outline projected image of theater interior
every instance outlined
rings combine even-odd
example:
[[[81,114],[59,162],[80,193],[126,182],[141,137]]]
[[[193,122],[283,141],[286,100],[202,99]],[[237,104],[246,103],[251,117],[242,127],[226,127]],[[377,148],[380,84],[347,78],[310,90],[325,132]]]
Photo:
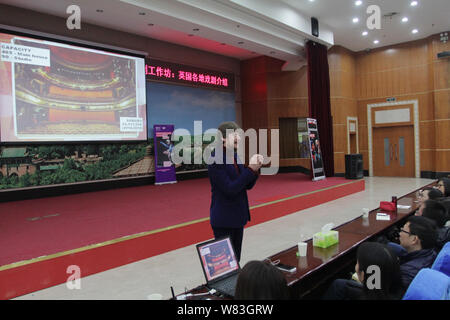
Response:
[[[136,69],[134,60],[118,56],[98,53],[90,51],[70,49],[62,46],[50,46],[46,44],[21,39],[14,42],[18,45],[50,49],[51,67],[18,63],[14,63],[15,114],[17,135],[61,135],[66,136],[77,135],[120,134],[120,117],[138,117],[138,109],[136,103]]]

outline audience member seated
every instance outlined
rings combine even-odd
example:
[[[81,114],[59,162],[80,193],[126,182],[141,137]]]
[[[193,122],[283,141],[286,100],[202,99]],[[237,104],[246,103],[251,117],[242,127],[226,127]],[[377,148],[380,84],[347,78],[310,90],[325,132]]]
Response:
[[[290,298],[290,294],[284,274],[272,264],[260,261],[249,261],[242,269],[238,277],[234,300],[287,300]]]
[[[444,197],[450,197],[450,179],[448,178],[443,177],[438,180],[437,189],[438,189],[443,193]]]
[[[365,242],[358,247],[357,254],[357,262],[355,268],[356,273],[359,281],[342,279],[338,279],[333,282],[323,297],[324,300],[386,300],[401,299],[403,292],[401,289],[400,276],[400,268],[398,258],[386,245],[375,242]],[[379,278],[377,278],[377,271],[372,270],[373,266],[379,266]]]
[[[405,249],[405,253],[399,253],[401,280],[403,289],[406,290],[414,278],[421,269],[431,267],[437,255],[435,249],[437,238],[436,224],[430,219],[420,216],[413,216],[408,219],[406,223],[400,231],[399,236],[400,246]]]
[[[427,200],[435,200],[441,198],[443,198],[443,194],[440,190],[436,188],[427,187],[423,189],[422,189],[420,193],[420,199],[419,197],[420,204],[426,201]]]
[[[437,232],[438,234],[436,246],[437,251],[440,251],[443,246],[450,240],[450,228],[445,226],[449,218],[447,210],[444,205],[437,201],[433,200],[426,200],[422,206],[421,215],[432,220],[436,223],[437,227]]]
[[[442,197],[444,198],[435,199],[445,207],[450,221],[450,197]],[[447,225],[450,226],[449,221],[447,221]]]

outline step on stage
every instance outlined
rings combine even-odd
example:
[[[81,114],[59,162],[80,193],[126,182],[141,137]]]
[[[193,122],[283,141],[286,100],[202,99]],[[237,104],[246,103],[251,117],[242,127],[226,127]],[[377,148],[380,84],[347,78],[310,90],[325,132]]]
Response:
[[[0,299],[9,299],[66,282],[69,276],[67,270],[70,265],[79,266],[83,277],[154,256],[213,238],[209,222],[210,186],[208,178],[181,181],[176,184],[156,186],[150,185],[37,199],[0,203]],[[261,176],[253,189],[248,192],[252,221],[246,227],[252,226],[364,190],[364,180],[350,180],[334,177],[312,183],[309,176],[299,173],[284,173],[271,176]]]

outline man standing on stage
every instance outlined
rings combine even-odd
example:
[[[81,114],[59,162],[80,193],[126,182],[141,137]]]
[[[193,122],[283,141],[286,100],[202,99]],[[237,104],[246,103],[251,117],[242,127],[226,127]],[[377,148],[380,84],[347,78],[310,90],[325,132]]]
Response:
[[[239,164],[236,151],[240,138],[237,132],[234,131],[240,128],[235,122],[225,122],[220,125],[218,129],[218,135],[222,138],[223,148],[223,162],[217,161],[208,166],[208,173],[211,185],[212,197],[210,211],[210,221],[214,234],[215,238],[219,238],[229,236],[233,245],[238,262],[240,260],[244,226],[250,219],[250,213],[247,195],[247,191],[254,186],[259,175],[259,170],[263,163],[263,157],[260,155],[253,155],[250,160],[250,164],[246,166]]]

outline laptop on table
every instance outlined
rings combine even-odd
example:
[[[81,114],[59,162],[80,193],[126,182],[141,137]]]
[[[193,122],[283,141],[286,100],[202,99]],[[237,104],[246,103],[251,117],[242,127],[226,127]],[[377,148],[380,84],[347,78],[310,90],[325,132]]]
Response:
[[[234,252],[232,244],[229,237],[216,239],[201,243],[196,245],[197,250],[205,277],[207,282],[207,287],[210,289],[214,289],[220,293],[232,297],[234,297],[238,275],[241,269]]]

